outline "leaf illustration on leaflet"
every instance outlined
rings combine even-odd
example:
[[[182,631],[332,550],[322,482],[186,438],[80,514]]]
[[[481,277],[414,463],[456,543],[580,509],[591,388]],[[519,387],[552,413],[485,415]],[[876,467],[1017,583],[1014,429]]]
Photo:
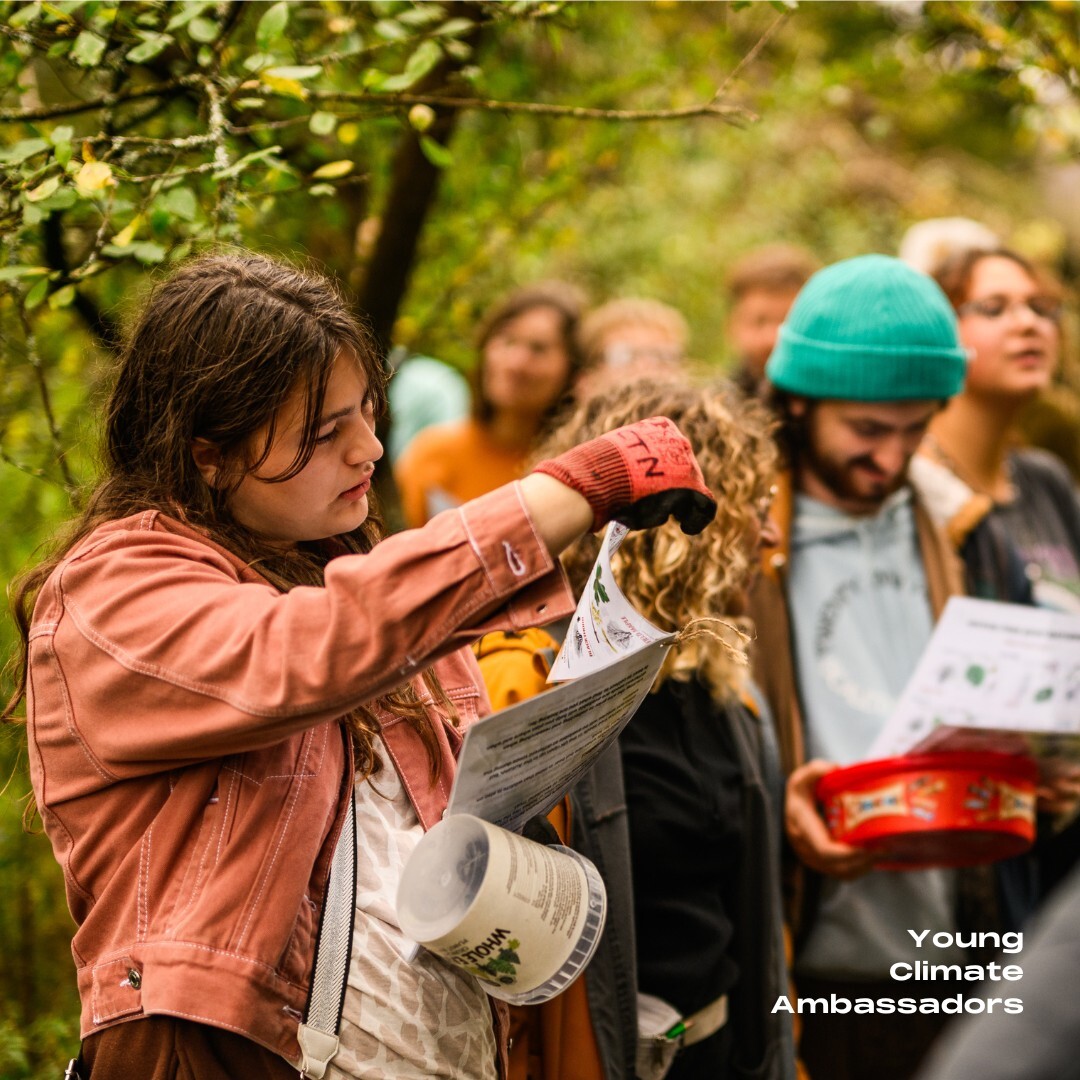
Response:
[[[601,567],[597,564],[594,583],[594,597],[597,604],[609,602],[609,596],[601,579]]]

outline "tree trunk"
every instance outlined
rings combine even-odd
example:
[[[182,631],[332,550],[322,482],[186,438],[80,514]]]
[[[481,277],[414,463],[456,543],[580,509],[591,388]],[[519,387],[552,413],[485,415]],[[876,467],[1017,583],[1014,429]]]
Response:
[[[383,354],[391,347],[392,330],[407,288],[424,222],[436,199],[441,170],[426,158],[421,148],[418,133],[410,128],[403,133],[393,160],[390,190],[382,215],[381,226],[359,290],[359,305],[366,314]],[[429,94],[446,88],[465,61],[444,57],[443,61],[411,89],[415,93]],[[436,118],[425,134],[443,146],[449,143],[457,118],[456,109],[435,107]],[[481,12],[471,3],[458,3],[448,6],[447,17],[472,19],[477,26],[463,38],[476,50],[481,36]]]

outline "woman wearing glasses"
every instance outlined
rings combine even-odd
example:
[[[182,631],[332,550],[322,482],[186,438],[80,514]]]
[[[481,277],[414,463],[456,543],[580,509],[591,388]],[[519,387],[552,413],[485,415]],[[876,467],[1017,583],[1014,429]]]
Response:
[[[956,309],[962,342],[971,353],[964,390],[935,417],[913,477],[920,487],[930,486],[940,495],[941,515],[958,543],[973,523],[985,513],[1018,552],[1036,604],[1080,613],[1080,510],[1070,476],[1060,460],[1045,451],[1018,448],[1014,424],[1022,407],[1051,385],[1060,358],[1062,302],[1058,290],[1026,259],[1008,250],[964,252],[944,264],[934,275]],[[1002,599],[1003,590],[986,587],[975,591]],[[993,576],[993,560],[986,560],[984,584]]]
[[[1080,505],[1069,473],[1061,461],[1049,452],[1020,447],[1014,424],[1022,407],[1051,385],[1060,356],[1062,303],[1059,288],[1025,258],[1006,249],[965,251],[950,258],[933,274],[954,306],[969,360],[964,389],[934,418],[919,455],[911,462],[910,477],[932,514],[944,526],[964,559],[970,595],[1080,613]],[[1016,922],[1042,901],[1076,862],[1080,841],[1080,820],[1074,817],[1080,777],[1069,769],[1040,792],[1040,811],[1053,819],[1043,828],[1032,860],[1013,860],[998,872],[998,898],[1007,921]]]

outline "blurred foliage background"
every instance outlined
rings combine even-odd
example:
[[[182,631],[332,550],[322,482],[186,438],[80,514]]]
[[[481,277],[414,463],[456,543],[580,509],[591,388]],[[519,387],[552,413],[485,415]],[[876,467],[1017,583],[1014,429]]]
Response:
[[[147,280],[208,243],[240,244],[312,261],[346,280],[385,345],[400,344],[468,368],[475,318],[502,291],[530,280],[561,276],[582,285],[595,302],[630,293],[654,296],[681,309],[691,324],[695,356],[723,366],[723,271],[741,252],[778,239],[803,244],[826,262],[867,251],[895,252],[905,228],[924,217],[975,217],[1073,285],[1080,270],[1080,5],[1070,2],[599,3],[519,2],[230,2],[226,0],[0,0],[0,514],[0,573],[7,582],[67,515],[93,471],[95,419],[122,324]],[[77,1005],[62,884],[45,837],[21,827],[29,789],[23,728],[10,724],[0,739],[0,1078],[50,1077],[77,1045]],[[0,647],[10,653],[13,628],[3,623]]]

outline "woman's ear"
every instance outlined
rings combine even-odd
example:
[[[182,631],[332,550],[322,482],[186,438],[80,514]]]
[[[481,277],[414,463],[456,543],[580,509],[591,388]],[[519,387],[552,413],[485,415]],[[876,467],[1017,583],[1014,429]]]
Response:
[[[217,486],[221,461],[221,452],[218,446],[209,440],[201,437],[197,437],[191,440],[191,451],[194,462],[209,487],[213,488]]]

